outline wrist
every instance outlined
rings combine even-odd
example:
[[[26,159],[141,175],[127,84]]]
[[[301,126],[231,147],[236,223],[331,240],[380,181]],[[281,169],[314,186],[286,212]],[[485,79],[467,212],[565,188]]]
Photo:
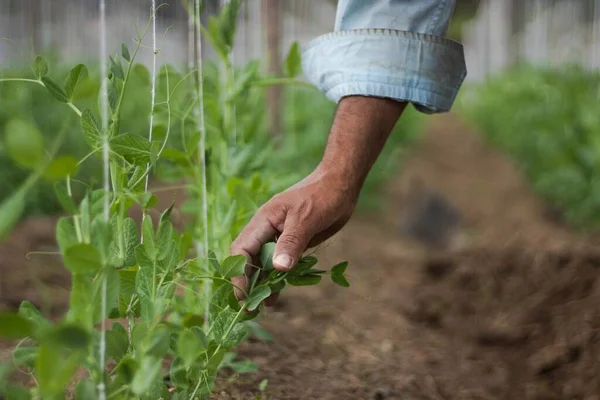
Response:
[[[347,163],[340,159],[337,160],[324,157],[319,164],[316,169],[318,173],[327,178],[336,189],[348,193],[351,197],[358,198],[366,177],[366,173],[361,173],[358,168]]]

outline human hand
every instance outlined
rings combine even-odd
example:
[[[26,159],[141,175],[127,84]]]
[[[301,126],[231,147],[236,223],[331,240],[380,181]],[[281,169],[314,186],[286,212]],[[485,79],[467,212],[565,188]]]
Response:
[[[277,239],[273,256],[273,266],[280,271],[287,271],[297,264],[306,249],[318,245],[338,232],[349,220],[354,210],[360,189],[352,180],[334,169],[321,165],[311,174],[285,191],[275,196],[261,207],[231,246],[231,255],[244,255],[248,260],[245,275],[232,278],[234,286],[249,290],[249,278],[260,269],[260,252],[263,245]],[[265,302],[266,307],[274,305],[278,297],[278,293],[273,293]],[[236,288],[236,298],[243,300],[244,294]]]

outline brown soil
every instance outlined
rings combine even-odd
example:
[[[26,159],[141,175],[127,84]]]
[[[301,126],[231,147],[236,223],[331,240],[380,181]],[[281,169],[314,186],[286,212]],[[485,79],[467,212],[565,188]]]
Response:
[[[404,400],[497,399],[600,399],[600,341],[596,336],[600,327],[599,288],[600,247],[595,239],[581,237],[548,218],[547,210],[531,192],[521,175],[506,159],[484,145],[455,118],[448,116],[432,118],[430,129],[403,168],[397,184],[393,185],[385,218],[359,215],[333,240],[317,252],[324,266],[348,259],[351,288],[343,289],[328,283],[308,288],[289,288],[278,307],[264,311],[260,324],[272,333],[275,343],[247,342],[240,347],[240,356],[257,362],[260,372],[238,377],[224,374],[218,399],[252,399],[258,392],[258,383],[268,378],[266,399],[400,399]],[[40,248],[40,239],[32,240],[33,232],[43,228],[22,227],[11,239],[0,246],[0,307],[14,308],[23,297],[57,308],[65,307],[67,279],[56,261],[48,256],[24,259],[25,252]],[[433,190],[450,201],[462,214],[462,223],[446,249],[430,249],[400,234],[401,217],[411,212],[415,196],[411,192],[415,178],[421,182],[420,190]],[[51,287],[46,297],[38,287]]]

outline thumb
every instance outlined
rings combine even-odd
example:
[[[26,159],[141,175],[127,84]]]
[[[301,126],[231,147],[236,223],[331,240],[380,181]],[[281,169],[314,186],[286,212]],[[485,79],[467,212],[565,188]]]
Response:
[[[314,235],[311,229],[307,227],[311,225],[305,221],[302,222],[297,218],[289,216],[285,223],[283,232],[276,242],[273,261],[274,267],[281,271],[287,271],[297,264],[300,258]]]

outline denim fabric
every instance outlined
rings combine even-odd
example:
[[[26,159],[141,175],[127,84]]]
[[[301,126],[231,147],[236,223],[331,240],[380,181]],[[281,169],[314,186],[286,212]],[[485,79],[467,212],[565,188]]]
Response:
[[[437,113],[449,110],[466,75],[466,68],[462,44],[444,38],[456,0],[339,0],[334,32],[318,37],[307,44],[303,50],[303,69],[308,80],[317,86],[332,100],[336,102],[348,95],[361,95],[392,98],[413,103],[418,110],[427,113]]]

